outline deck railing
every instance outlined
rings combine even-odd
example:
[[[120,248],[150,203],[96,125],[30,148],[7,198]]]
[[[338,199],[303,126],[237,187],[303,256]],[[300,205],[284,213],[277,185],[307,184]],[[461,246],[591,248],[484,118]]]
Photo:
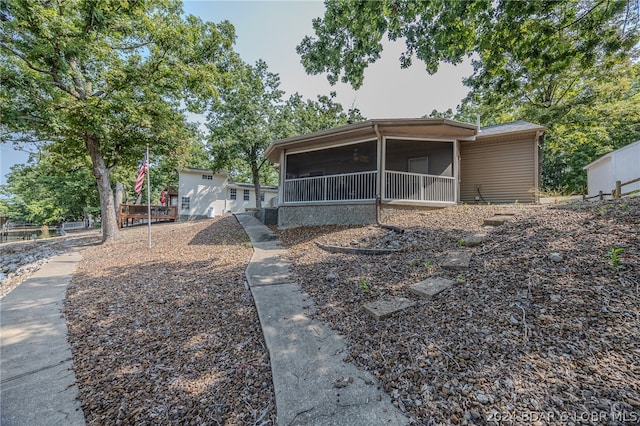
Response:
[[[385,171],[385,199],[398,200],[425,201],[450,202],[456,202],[455,189],[455,178],[451,177],[422,174],[394,171]]]
[[[64,231],[83,229],[90,227],[88,221],[74,221],[72,222],[63,222],[61,226]]]
[[[353,201],[374,200],[376,196],[376,185],[377,171],[361,172],[313,177],[290,179],[285,180],[284,184],[283,193],[284,203],[310,202],[337,201]]]
[[[137,219],[141,221],[145,220],[149,218],[149,211],[147,205],[120,204],[119,208],[118,221],[120,228],[124,225],[129,226],[129,221]],[[177,206],[151,205],[150,209],[151,219],[156,221],[163,220],[175,221],[178,217],[178,213]]]

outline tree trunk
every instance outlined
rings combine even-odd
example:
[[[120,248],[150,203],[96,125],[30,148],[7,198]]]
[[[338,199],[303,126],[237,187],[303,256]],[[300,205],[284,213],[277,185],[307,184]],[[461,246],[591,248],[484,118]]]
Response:
[[[108,243],[113,242],[119,238],[119,231],[114,206],[114,196],[110,181],[110,170],[106,165],[103,157],[100,151],[100,144],[98,139],[95,135],[87,134],[84,139],[92,161],[94,178],[96,178],[100,200],[101,210],[102,243]]]
[[[256,208],[260,209],[261,207],[261,196],[260,198],[261,189],[259,173],[259,169],[252,168],[252,175],[255,192],[256,206]]]
[[[118,217],[120,203],[121,205],[123,200],[124,187],[122,183],[117,181],[116,186],[115,201],[114,203],[116,218]]]

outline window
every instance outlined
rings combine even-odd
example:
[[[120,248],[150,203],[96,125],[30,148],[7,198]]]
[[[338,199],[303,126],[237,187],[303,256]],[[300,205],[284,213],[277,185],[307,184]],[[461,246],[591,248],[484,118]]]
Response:
[[[247,189],[243,190],[243,200],[245,201],[249,201],[250,199],[250,194],[249,190],[245,190]]]
[[[213,176],[211,175],[202,175],[202,179],[205,180],[212,180]]]
[[[264,191],[261,191],[260,194],[260,199],[263,203],[265,200],[265,195]]]
[[[181,200],[181,209],[184,210],[189,210],[190,208],[190,197],[185,197],[183,196]]]
[[[235,188],[231,188],[230,191],[230,199],[232,200],[236,200],[237,198],[237,190]]]

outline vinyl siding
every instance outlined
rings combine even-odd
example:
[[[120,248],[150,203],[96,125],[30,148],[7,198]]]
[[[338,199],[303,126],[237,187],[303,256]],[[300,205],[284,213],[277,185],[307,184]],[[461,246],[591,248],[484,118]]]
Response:
[[[483,139],[473,142],[461,142],[460,198],[462,202],[475,203],[478,195],[477,185],[480,185],[480,193],[485,202],[500,203],[515,202],[532,203],[536,201],[534,188],[537,188],[535,142],[535,135],[519,136],[515,139],[501,137]]]

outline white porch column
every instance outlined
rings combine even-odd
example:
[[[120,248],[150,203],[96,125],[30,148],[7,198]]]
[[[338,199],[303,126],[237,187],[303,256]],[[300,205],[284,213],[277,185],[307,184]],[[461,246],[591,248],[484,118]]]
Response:
[[[456,139],[453,143],[453,153],[454,169],[453,171],[455,180],[454,191],[454,199],[456,203],[460,202],[459,196],[460,190],[460,141]]]
[[[387,140],[386,136],[383,136],[381,146],[382,144],[382,155],[381,157],[382,167],[380,170],[380,182],[381,190],[380,196],[383,201],[387,196],[387,180],[386,176],[387,164]]]
[[[384,173],[385,161],[385,139],[380,132],[377,124],[375,124],[374,129],[376,136],[377,146],[376,144],[377,152],[377,180],[376,178],[377,189],[376,193],[378,197],[379,195],[381,202],[385,196]]]
[[[279,174],[278,197],[278,205],[284,205],[284,190],[286,175],[286,161],[285,150],[282,150],[280,154],[280,158],[279,162],[280,166]]]

